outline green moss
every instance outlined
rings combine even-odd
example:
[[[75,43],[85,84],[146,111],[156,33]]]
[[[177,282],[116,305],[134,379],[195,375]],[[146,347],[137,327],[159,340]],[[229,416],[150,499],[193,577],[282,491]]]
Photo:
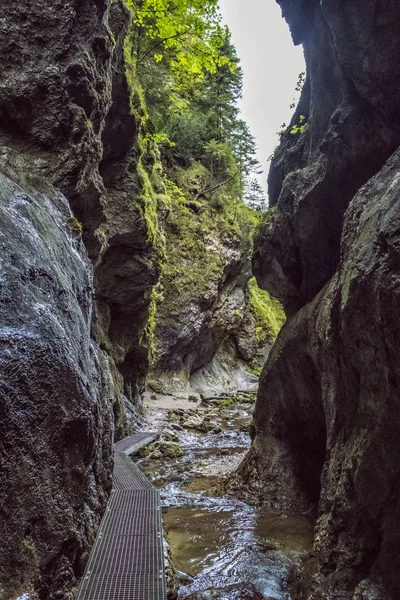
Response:
[[[153,452],[156,448],[156,444],[149,444],[143,448],[137,453],[140,458],[145,458],[152,454]]]
[[[210,289],[216,288],[223,278],[227,260],[226,248],[239,248],[245,256],[251,254],[254,232],[260,220],[259,214],[247,207],[233,196],[225,192],[220,192],[215,195],[220,203],[217,207],[213,199],[201,197],[198,191],[207,187],[210,174],[204,166],[195,162],[188,168],[175,167],[173,175],[176,183],[166,180],[166,193],[170,201],[170,209],[166,224],[166,261],[161,283],[165,293],[165,300],[161,307],[161,318],[163,322],[179,313],[184,306],[191,302],[201,303],[209,298]]]
[[[83,232],[83,228],[82,223],[78,221],[75,217],[69,217],[67,220],[67,225],[71,232],[75,237],[81,237]]]
[[[139,155],[136,167],[137,175],[140,186],[140,191],[136,198],[136,202],[141,216],[146,226],[148,239],[154,247],[160,264],[165,260],[165,237],[160,227],[159,216],[161,205],[168,205],[168,199],[165,195],[156,193],[150,179],[152,173],[154,169],[154,162],[150,169],[150,173],[144,166],[144,162],[149,156],[149,152],[148,143],[144,144],[139,144]]]
[[[214,429],[215,427],[215,425],[208,419],[206,418],[198,425],[197,430],[204,433],[208,433]]]
[[[249,369],[249,372],[258,377],[260,376],[262,371],[263,367],[259,365],[251,365]]]
[[[154,259],[160,272],[165,262],[165,237],[161,227],[159,218],[160,212],[169,207],[169,200],[165,192],[164,177],[157,140],[154,136],[146,134],[145,127],[148,120],[148,114],[143,91],[137,72],[135,48],[137,31],[134,25],[134,3],[130,0],[123,0],[131,15],[131,26],[124,41],[124,56],[125,74],[129,92],[130,111],[139,127],[135,160],[135,173],[137,185],[137,192],[132,199],[135,204],[142,221],[146,228],[147,239],[154,251]],[[148,349],[149,361],[151,365],[156,362],[157,354],[157,346],[154,334],[156,324],[157,306],[159,302],[160,295],[156,285],[151,292],[146,325],[139,342]],[[152,388],[158,393],[162,393],[162,390]]]
[[[177,414],[175,410],[171,409],[169,410],[168,411],[168,421],[171,422],[179,423],[180,421],[180,415]]]
[[[252,278],[249,282],[248,289],[250,308],[254,315],[256,324],[256,338],[260,344],[264,343],[268,341],[273,342],[276,338],[285,321],[285,317],[283,309],[279,301],[273,298],[265,291],[260,289],[257,284],[256,279]]]
[[[159,194],[155,189],[162,188],[162,169],[159,152],[156,141],[144,133],[143,129],[149,118],[142,87],[137,74],[136,55],[134,50],[135,38],[135,29],[133,25],[134,9],[133,3],[129,0],[124,0],[124,4],[129,10],[132,16],[132,23],[129,31],[124,41],[124,52],[125,74],[130,93],[130,110],[139,125],[138,142],[137,140],[138,151],[136,171],[140,189],[135,199],[139,211],[147,229],[147,236],[154,248],[160,265],[164,260],[165,252],[165,239],[160,227],[159,218],[160,204],[169,202],[164,193]]]
[[[131,22],[131,27],[124,41],[124,51],[125,73],[130,92],[130,105],[131,113],[138,119],[140,124],[143,125],[148,121],[148,112],[145,103],[143,90],[141,86],[137,75],[136,54],[134,49],[135,41],[135,29],[133,26],[133,22]],[[124,0],[124,4],[128,7],[133,19],[133,8],[131,3],[126,0]]]
[[[166,444],[161,444],[162,447],[160,449],[163,455],[167,458],[176,458],[180,457],[184,454],[184,450],[183,449],[179,444],[175,443],[164,443]]]
[[[143,334],[140,340],[140,344],[145,345],[148,349],[149,365],[152,366],[156,363],[158,356],[158,347],[155,332],[157,321],[157,309],[161,296],[155,285],[152,289],[151,293],[150,304],[149,302],[146,324]],[[163,392],[157,389],[162,389],[162,385],[157,382],[149,382],[149,386],[155,391],[162,394]],[[154,385],[159,388],[155,389]]]
[[[155,392],[159,394],[163,394],[165,390],[164,389],[163,385],[158,381],[149,379],[147,382],[147,385]]]
[[[32,538],[28,537],[23,539],[20,545],[20,549],[23,554],[28,555],[34,555],[35,553],[36,547],[35,549],[35,544]]]
[[[225,409],[230,408],[235,405],[237,404],[237,402],[235,398],[224,398],[226,399],[219,400],[218,403],[218,407],[222,409],[222,408]]]
[[[178,444],[174,442],[161,441],[150,445],[141,450],[140,457],[145,458],[158,451],[163,457],[171,459],[181,457],[184,453],[183,448]]]
[[[219,399],[215,402],[219,409],[228,409],[239,404],[246,403],[250,402],[247,396],[242,396],[238,395],[240,396],[233,396]]]

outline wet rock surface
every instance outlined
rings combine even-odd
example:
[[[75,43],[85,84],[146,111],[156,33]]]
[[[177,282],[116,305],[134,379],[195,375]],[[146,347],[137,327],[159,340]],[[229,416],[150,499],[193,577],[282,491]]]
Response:
[[[219,287],[215,286],[212,297],[205,307],[201,300],[192,303],[176,314],[173,308],[167,304],[162,310],[156,332],[161,357],[149,379],[151,385],[155,380],[163,391],[173,394],[189,392],[191,387],[195,392],[210,395],[228,391],[235,393],[240,389],[256,391],[259,379],[249,372],[249,364],[263,365],[272,343],[261,344],[257,341],[255,333],[256,325],[244,292],[250,275],[248,262],[242,257],[244,263],[240,267],[245,271],[234,274],[225,282],[225,273],[219,282]],[[210,281],[210,286],[215,282]]]
[[[116,363],[114,382],[120,389],[119,406],[115,406],[117,435],[121,436],[129,432],[132,424],[126,419],[125,407],[135,403],[142,388],[148,365],[147,350],[140,343],[147,317],[152,287],[158,280],[159,269],[154,246],[149,239],[145,210],[136,200],[142,191],[136,168],[141,157],[138,141],[140,115],[132,115],[124,55],[124,44],[131,18],[123,2],[60,0],[41,0],[32,7],[29,2],[6,3],[3,9],[0,38],[2,95],[0,101],[0,160],[2,171],[20,182],[40,189],[50,183],[66,196],[77,220],[77,235],[82,228],[82,238],[94,265],[97,308],[94,322],[96,339]]]
[[[253,494],[268,506],[303,510],[318,510],[313,559],[306,562],[295,580],[294,595],[301,600],[365,599],[394,600],[400,596],[400,581],[397,549],[399,541],[399,448],[400,414],[396,402],[399,379],[397,363],[398,278],[399,152],[399,97],[396,84],[400,73],[400,39],[395,30],[400,8],[392,3],[297,3],[285,0],[279,1],[296,43],[303,42],[307,64],[307,84],[294,120],[305,113],[309,125],[295,142],[289,133],[276,153],[271,172],[271,191],[276,208],[259,237],[253,262],[259,284],[281,299],[291,316],[280,334],[261,377],[254,417],[253,445],[248,456],[231,481],[231,488],[247,499]]]
[[[211,600],[215,599],[224,600],[263,600],[264,597],[252,586],[234,585],[228,587],[223,590],[207,590],[203,592],[191,594],[190,596],[187,596],[187,600]]]
[[[110,490],[112,466],[112,441],[129,433],[141,422],[135,407],[144,383],[148,362],[148,350],[142,340],[152,292],[159,275],[156,241],[149,236],[149,227],[157,228],[157,209],[151,224],[140,200],[146,169],[153,169],[155,156],[147,156],[140,180],[137,167],[148,150],[138,146],[140,109],[132,115],[130,87],[127,80],[124,49],[131,16],[122,1],[67,0],[3,3],[0,22],[1,83],[0,114],[1,237],[0,313],[1,317],[1,474],[0,530],[4,531],[0,562],[0,597],[9,600],[21,592],[36,591],[42,599],[72,598],[76,578],[80,576]]]
[[[92,269],[81,239],[75,237],[68,226],[71,215],[66,198],[54,190],[43,193],[23,188],[0,174],[0,494],[2,543],[0,549],[0,599],[9,600],[28,590],[36,589],[42,598],[72,598],[76,580],[82,573],[85,551],[93,541],[111,486],[113,423],[110,377],[107,358],[92,340],[90,335],[93,292]]]

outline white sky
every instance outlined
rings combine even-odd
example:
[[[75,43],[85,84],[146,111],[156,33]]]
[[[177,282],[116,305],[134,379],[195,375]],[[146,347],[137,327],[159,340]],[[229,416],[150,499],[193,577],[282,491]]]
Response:
[[[274,0],[220,0],[221,13],[232,34],[232,40],[240,58],[244,76],[243,99],[241,103],[242,116],[249,126],[257,141],[258,157],[264,172],[261,178],[265,189],[268,170],[267,160],[278,143],[277,133],[283,121],[288,123],[294,110],[289,108],[292,98],[296,96],[295,89],[299,73],[305,69],[302,47],[294,47],[286,21],[282,20],[280,8]]]

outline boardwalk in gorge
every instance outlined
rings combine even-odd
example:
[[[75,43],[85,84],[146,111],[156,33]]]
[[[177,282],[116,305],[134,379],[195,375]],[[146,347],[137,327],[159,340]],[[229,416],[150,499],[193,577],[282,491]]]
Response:
[[[78,593],[77,600],[166,600],[166,593],[160,494],[151,484],[128,456],[159,437],[153,433],[138,433],[114,444],[114,466],[113,489],[106,512],[99,529]]]

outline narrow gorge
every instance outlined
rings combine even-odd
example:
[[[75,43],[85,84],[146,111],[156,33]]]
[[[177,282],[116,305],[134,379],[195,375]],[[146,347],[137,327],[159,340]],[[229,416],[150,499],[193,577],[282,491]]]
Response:
[[[113,444],[135,432],[155,430],[161,438],[134,458],[170,508],[163,522],[171,544],[167,557],[168,598],[199,600],[399,600],[400,482],[398,331],[400,147],[400,9],[394,0],[277,0],[295,45],[302,45],[307,66],[300,99],[270,161],[268,209],[259,185],[255,141],[238,108],[244,75],[229,31],[219,16],[218,0],[51,0],[4,2],[0,9],[0,514],[0,600],[74,600],[113,488]]]

